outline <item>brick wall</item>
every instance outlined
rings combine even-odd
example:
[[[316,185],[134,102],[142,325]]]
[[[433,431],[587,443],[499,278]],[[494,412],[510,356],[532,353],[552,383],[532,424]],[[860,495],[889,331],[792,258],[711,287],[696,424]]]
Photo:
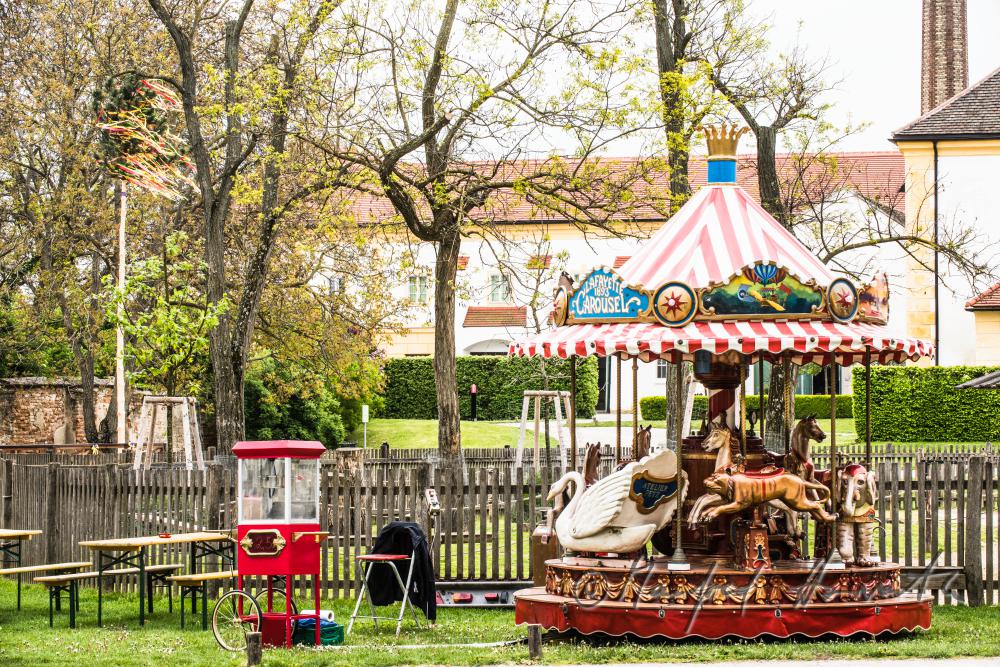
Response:
[[[51,443],[56,441],[56,431],[71,421],[73,427],[65,435],[65,442],[78,442],[84,440],[82,393],[79,380],[55,378],[0,378],[0,444],[26,444]],[[96,417],[98,424],[105,415],[112,397],[113,383],[108,379],[97,379],[96,384]],[[138,407],[141,402],[141,395],[135,391],[129,416],[138,414]]]

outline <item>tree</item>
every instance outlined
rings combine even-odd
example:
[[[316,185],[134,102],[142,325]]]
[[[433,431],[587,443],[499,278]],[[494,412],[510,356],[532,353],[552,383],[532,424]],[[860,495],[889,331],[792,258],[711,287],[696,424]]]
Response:
[[[611,228],[609,211],[630,206],[628,184],[642,169],[641,165],[628,173],[614,173],[592,157],[611,139],[646,128],[649,118],[632,116],[630,75],[640,66],[629,54],[631,43],[625,30],[632,7],[627,3],[605,7],[574,0],[533,3],[464,3],[448,0],[439,12],[430,2],[417,2],[393,14],[369,10],[367,23],[357,27],[354,41],[368,57],[360,58],[347,87],[353,95],[339,117],[341,132],[326,150],[360,172],[356,190],[387,199],[408,233],[435,248],[434,284],[435,370],[439,449],[444,465],[457,472],[461,449],[454,332],[457,266],[463,235],[498,235],[506,197],[516,196],[541,210],[555,211],[577,225]],[[557,134],[577,146],[572,158],[556,158],[547,152]]]
[[[219,321],[209,334],[218,445],[225,451],[244,436],[244,378],[260,310],[283,219],[302,202],[337,185],[335,176],[321,164],[292,157],[305,157],[297,138],[300,127],[308,124],[311,113],[326,113],[311,106],[316,101],[311,86],[315,41],[340,3],[323,0],[285,3],[244,0],[232,17],[223,16],[228,7],[197,3],[166,4],[161,0],[149,0],[150,7],[170,38],[180,77],[158,76],[174,84],[181,97],[189,155],[196,169],[196,208],[202,215],[207,302],[214,308],[228,299],[233,306],[219,313]],[[237,234],[248,257],[237,272],[226,259]],[[230,229],[236,208],[253,212],[248,226]]]
[[[688,166],[692,137],[705,118],[719,110],[720,99],[711,84],[710,73],[715,65],[714,54],[735,49],[733,42],[743,43],[751,39],[757,30],[737,21],[744,10],[743,0],[653,0],[651,9],[655,43],[658,105],[665,135],[670,178],[671,212],[676,212],[690,196],[691,188],[688,179]]]
[[[197,245],[183,232],[172,232],[163,239],[162,254],[130,263],[124,290],[120,291],[111,284],[105,286],[107,316],[111,323],[124,328],[128,341],[126,350],[133,383],[144,388],[165,391],[167,395],[197,395],[204,373],[197,363],[208,351],[208,335],[228,306],[228,302],[208,303],[200,289],[204,265],[189,258],[197,254]],[[116,312],[119,304],[125,306],[122,321],[117,321]]]
[[[138,57],[149,44],[147,19],[116,4],[29,0],[5,5],[0,16],[0,55],[5,75],[0,85],[0,157],[2,161],[3,233],[0,243],[4,287],[22,294],[36,321],[60,328],[71,350],[76,373],[81,377],[84,436],[89,442],[107,441],[111,430],[97,422],[94,377],[106,368],[109,331],[98,299],[103,278],[114,270],[116,248],[110,183],[94,156],[98,132],[93,120],[90,96],[94,85],[114,71],[134,68]]]

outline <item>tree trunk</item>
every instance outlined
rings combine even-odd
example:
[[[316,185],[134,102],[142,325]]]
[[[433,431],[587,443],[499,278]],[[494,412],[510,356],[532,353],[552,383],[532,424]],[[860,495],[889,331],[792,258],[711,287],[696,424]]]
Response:
[[[228,453],[234,444],[244,439],[245,429],[244,388],[242,367],[237,368],[232,356],[228,336],[216,330],[214,335],[210,335],[210,349],[212,364],[217,439],[216,444],[220,453]]]
[[[686,131],[687,106],[682,98],[683,92],[682,82],[685,54],[686,15],[677,13],[666,0],[655,0],[653,4],[653,14],[661,106],[661,114],[667,141],[671,201],[669,210],[674,214],[687,200],[692,195],[688,177],[688,160],[690,148],[690,133]]]
[[[761,204],[764,208],[783,225],[787,226],[788,222],[782,203],[780,185],[776,163],[776,142],[777,132],[775,128],[767,126],[759,126],[756,131],[758,184]]]
[[[765,447],[770,451],[778,453],[785,451],[787,431],[792,425],[786,421],[786,389],[787,383],[791,383],[793,388],[797,379],[798,371],[795,365],[782,363],[772,364],[767,398],[765,418]],[[792,418],[794,424],[794,398],[793,396]]]
[[[436,244],[437,255],[435,269],[434,299],[435,331],[434,365],[438,418],[438,448],[442,469],[452,471],[453,475],[462,470],[460,419],[457,379],[455,331],[455,284],[457,276],[457,267],[461,241],[457,228],[448,226]]]

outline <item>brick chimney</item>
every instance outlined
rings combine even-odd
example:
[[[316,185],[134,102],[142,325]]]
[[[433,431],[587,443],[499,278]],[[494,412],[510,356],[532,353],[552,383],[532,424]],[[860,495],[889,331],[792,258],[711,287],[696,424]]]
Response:
[[[922,27],[921,115],[927,112],[968,87],[967,9],[965,0],[923,0]]]

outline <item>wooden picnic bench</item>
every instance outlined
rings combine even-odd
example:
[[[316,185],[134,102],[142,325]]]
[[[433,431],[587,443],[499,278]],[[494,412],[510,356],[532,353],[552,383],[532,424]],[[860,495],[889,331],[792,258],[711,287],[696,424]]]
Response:
[[[197,531],[195,532],[97,540],[80,541],[80,546],[98,552],[98,572],[105,572],[117,567],[138,568],[139,578],[139,623],[144,625],[147,603],[149,612],[153,611],[152,596],[146,597],[146,588],[143,584],[146,572],[150,570],[146,563],[146,552],[148,548],[172,545],[190,545],[190,571],[198,572],[198,560],[210,556],[216,556],[231,567],[235,567],[235,543],[229,532]],[[98,626],[102,626],[103,594],[102,579],[98,577]]]
[[[67,593],[69,602],[69,614],[70,628],[76,628],[76,613],[79,609],[78,582],[96,578],[100,580],[107,577],[133,575],[141,573],[139,567],[128,567],[111,569],[34,577],[33,582],[44,584],[48,588],[49,596],[49,615],[50,627],[53,626],[53,611],[61,611],[61,598],[63,592]],[[145,588],[150,600],[152,600],[154,586],[166,587],[168,591],[168,608],[172,613],[172,590],[168,581],[168,576],[185,567],[181,564],[163,564],[146,566],[143,571],[145,575]]]
[[[20,611],[22,574],[33,574],[43,572],[64,573],[69,571],[82,569],[92,566],[91,562],[87,561],[85,562],[72,562],[48,564],[29,566],[20,566],[0,569],[0,575],[8,575],[17,577],[17,584],[18,592],[17,596],[18,604],[18,609]]]
[[[167,581],[177,585],[181,592],[180,602],[181,608],[181,628],[185,628],[185,601],[187,597],[191,597],[191,604],[192,612],[197,612],[197,603],[200,596],[201,604],[202,630],[208,630],[207,610],[208,582],[235,578],[239,573],[235,570],[225,570],[227,571],[209,572],[168,576]]]

